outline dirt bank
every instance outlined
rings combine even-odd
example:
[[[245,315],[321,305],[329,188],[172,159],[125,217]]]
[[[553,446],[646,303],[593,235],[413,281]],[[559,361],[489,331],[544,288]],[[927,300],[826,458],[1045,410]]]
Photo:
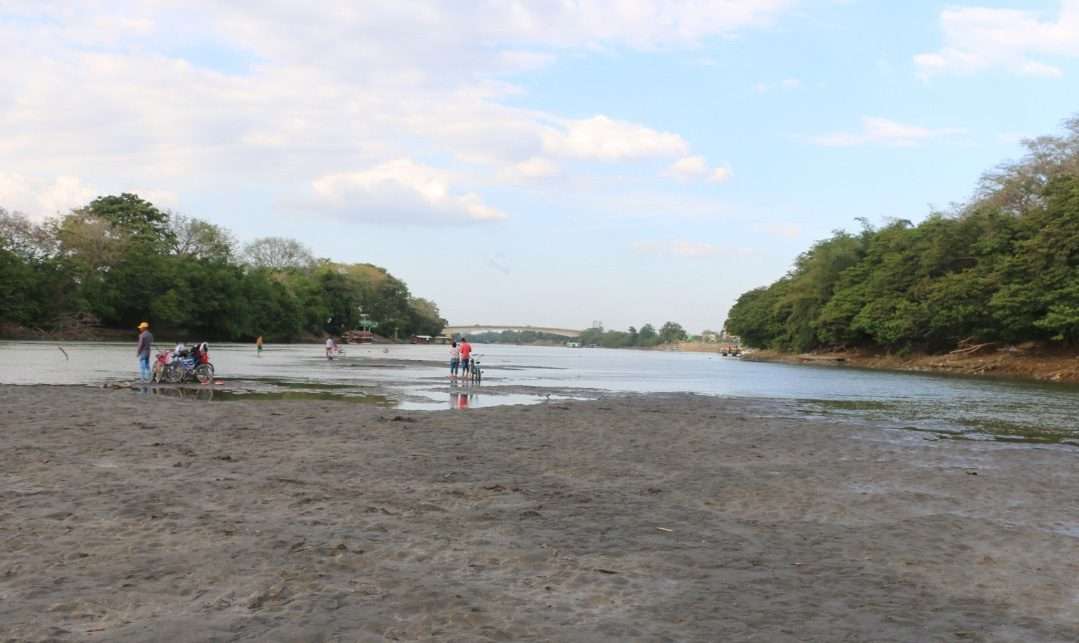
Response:
[[[98,327],[72,327],[57,329],[32,328],[13,324],[0,323],[0,339],[7,340],[38,340],[61,341],[133,341],[138,333],[133,329],[113,329]]]
[[[751,641],[1074,641],[1079,633],[1079,496],[1079,449],[929,439],[920,434],[806,420],[785,403],[686,396],[650,396],[460,412],[410,413],[329,402],[200,403],[115,391],[52,387],[0,387],[0,432],[5,446],[0,485],[0,641]]]
[[[802,354],[789,354],[772,351],[756,351],[742,355],[743,359],[798,364],[830,365],[905,371],[949,373],[962,375],[1033,379],[1045,381],[1079,383],[1079,356],[1076,352],[1042,347],[1032,344],[1017,346],[1004,346],[988,345],[973,351],[931,355],[918,355],[902,356],[851,351],[825,352]]]

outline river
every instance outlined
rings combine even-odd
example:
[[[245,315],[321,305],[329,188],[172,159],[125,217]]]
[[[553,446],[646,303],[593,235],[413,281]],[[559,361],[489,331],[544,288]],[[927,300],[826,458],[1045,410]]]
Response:
[[[473,408],[503,404],[548,403],[564,399],[587,399],[637,393],[691,393],[704,395],[786,399],[794,403],[785,407],[807,416],[824,416],[843,421],[872,421],[875,425],[923,431],[930,440],[951,438],[1079,444],[1079,386],[822,367],[747,362],[706,353],[495,345],[475,346],[485,374],[481,384],[452,384],[447,377],[448,347],[427,345],[345,346],[345,354],[332,362],[325,359],[321,345],[271,345],[259,356],[252,345],[220,344],[210,347],[218,381],[213,387],[159,387],[145,392],[220,401],[243,399],[341,399],[405,409]],[[0,342],[0,384],[118,386],[130,385],[137,371],[132,343]]]

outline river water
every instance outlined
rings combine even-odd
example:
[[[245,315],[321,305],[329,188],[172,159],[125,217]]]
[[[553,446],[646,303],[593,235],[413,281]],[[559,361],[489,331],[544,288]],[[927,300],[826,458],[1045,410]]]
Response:
[[[210,348],[218,380],[213,387],[159,387],[145,392],[218,401],[241,399],[340,399],[406,409],[464,408],[615,396],[619,394],[675,392],[722,396],[787,399],[796,413],[924,431],[927,437],[1069,443],[1079,445],[1079,387],[1026,382],[747,362],[718,354],[496,345],[475,346],[484,371],[482,384],[451,383],[447,377],[448,347],[431,345],[345,346],[345,355],[328,362],[320,345],[270,345],[260,356],[251,345],[219,344]],[[0,384],[129,385],[138,373],[132,343],[0,342]]]

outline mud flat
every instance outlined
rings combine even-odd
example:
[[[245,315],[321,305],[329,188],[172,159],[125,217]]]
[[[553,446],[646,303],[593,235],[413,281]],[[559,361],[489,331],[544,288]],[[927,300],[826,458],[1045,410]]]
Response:
[[[1000,346],[985,344],[973,348],[982,350],[962,349],[946,354],[915,354],[907,356],[849,351],[796,354],[765,350],[755,351],[743,354],[743,359],[751,361],[840,366],[914,372],[919,372],[1070,383],[1079,383],[1079,355],[1073,350],[1058,349],[1052,350],[1029,343],[1019,346]]]
[[[1075,641],[1079,627],[1079,448],[936,439],[926,434],[804,419],[785,402],[678,396],[642,396],[453,412],[406,412],[342,402],[276,401],[204,403],[119,391],[55,387],[0,387],[0,641],[768,641]]]

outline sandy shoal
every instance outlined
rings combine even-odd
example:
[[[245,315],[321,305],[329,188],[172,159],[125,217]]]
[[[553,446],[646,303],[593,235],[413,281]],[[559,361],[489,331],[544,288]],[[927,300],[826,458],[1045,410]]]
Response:
[[[453,412],[402,412],[339,402],[195,402],[117,391],[56,387],[0,387],[0,641],[382,641],[1079,641],[1079,448],[942,440],[929,435],[804,419],[786,402],[684,396],[643,396]]]

